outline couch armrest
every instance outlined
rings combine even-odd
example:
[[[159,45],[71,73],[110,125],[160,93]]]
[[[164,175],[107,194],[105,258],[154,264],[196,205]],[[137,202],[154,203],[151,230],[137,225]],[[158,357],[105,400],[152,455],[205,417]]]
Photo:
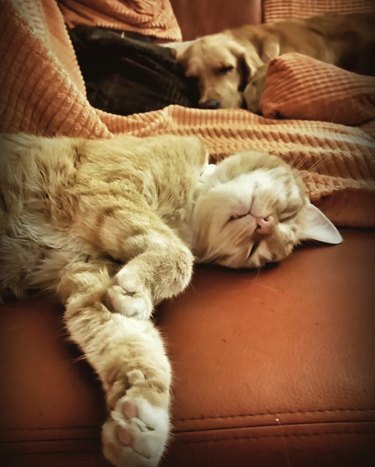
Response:
[[[203,35],[219,32],[225,28],[239,26],[246,23],[260,23],[262,20],[262,0],[256,0],[252,1],[244,0],[237,0],[233,3],[226,0],[171,0],[172,6],[179,24],[181,28],[183,40],[190,40]]]

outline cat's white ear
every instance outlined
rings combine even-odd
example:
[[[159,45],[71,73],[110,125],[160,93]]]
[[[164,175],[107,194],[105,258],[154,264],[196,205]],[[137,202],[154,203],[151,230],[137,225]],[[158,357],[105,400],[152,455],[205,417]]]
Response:
[[[300,235],[300,240],[314,240],[330,244],[338,244],[344,240],[337,229],[333,224],[319,209],[309,202],[308,201],[304,208],[304,223]]]

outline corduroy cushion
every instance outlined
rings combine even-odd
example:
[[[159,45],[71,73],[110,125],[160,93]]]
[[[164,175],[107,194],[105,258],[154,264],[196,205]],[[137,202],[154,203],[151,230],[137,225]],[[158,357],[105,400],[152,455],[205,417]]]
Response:
[[[78,25],[82,25],[111,28],[121,30],[126,30],[168,41],[177,41],[181,40],[181,31],[169,0],[133,0],[130,2],[126,2],[119,0],[59,0],[58,3],[63,14],[65,23],[69,27],[73,27]]]
[[[264,0],[263,9],[264,7],[264,22],[270,22],[293,17],[296,18],[302,18],[324,14],[330,12],[335,12],[344,14],[357,13],[365,13],[374,11],[374,1],[372,0],[315,0]]]
[[[313,58],[295,53],[288,53],[271,60],[268,68],[265,87],[260,103],[260,108],[263,115],[269,118],[281,117],[286,118],[315,120],[338,123],[348,125],[358,125],[375,118],[375,78],[350,72],[330,64],[324,63]]]

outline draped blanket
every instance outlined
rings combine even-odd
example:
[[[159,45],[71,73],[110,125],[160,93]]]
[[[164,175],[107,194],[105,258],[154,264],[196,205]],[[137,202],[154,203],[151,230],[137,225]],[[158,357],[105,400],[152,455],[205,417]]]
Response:
[[[267,81],[269,117],[283,116],[279,118],[261,117],[242,109],[218,110],[197,110],[173,105],[157,111],[135,114],[127,117],[106,113],[92,107],[86,98],[85,85],[59,7],[51,0],[0,0],[0,53],[2,65],[0,69],[0,131],[5,132],[22,131],[46,136],[63,135],[93,138],[110,138],[113,134],[121,132],[143,137],[162,134],[197,135],[205,141],[213,160],[218,160],[231,153],[251,149],[264,151],[280,156],[300,171],[312,201],[322,209],[338,226],[375,227],[375,121],[372,81],[364,80],[364,96],[356,94],[359,103],[355,110],[360,116],[357,126],[342,125],[342,111],[329,112],[329,121],[322,120],[327,114],[327,106],[323,112],[312,112],[308,97],[304,96],[298,108],[298,98],[294,100],[292,108],[277,101],[278,93],[274,94],[275,103],[272,107],[272,77]],[[346,103],[328,80],[316,101],[317,106],[329,100],[329,108]],[[352,76],[349,88],[359,90],[352,81]],[[137,17],[132,15],[133,27]],[[279,69],[285,71],[285,62]],[[341,81],[339,88],[346,90]],[[303,105],[308,111],[304,116]],[[280,87],[280,80],[276,80],[276,85]]]

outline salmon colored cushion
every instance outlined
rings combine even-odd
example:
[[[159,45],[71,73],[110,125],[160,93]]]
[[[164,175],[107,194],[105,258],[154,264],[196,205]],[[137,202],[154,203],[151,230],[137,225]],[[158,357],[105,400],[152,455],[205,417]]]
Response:
[[[175,41],[181,40],[181,31],[169,0],[134,0],[126,2],[119,0],[58,0],[59,7],[64,17],[64,20],[68,27],[74,27],[78,25],[83,25],[103,27],[135,32],[162,40]]]
[[[302,18],[324,14],[330,12],[334,12],[344,14],[374,12],[374,0],[318,0],[313,1],[299,0],[263,0],[264,22],[270,22],[293,17],[296,18]]]
[[[260,103],[260,108],[264,116],[270,118],[282,118],[316,120],[351,125],[359,125],[375,118],[375,78],[350,72],[337,67],[297,53],[288,53],[271,60],[268,68],[265,86]]]

